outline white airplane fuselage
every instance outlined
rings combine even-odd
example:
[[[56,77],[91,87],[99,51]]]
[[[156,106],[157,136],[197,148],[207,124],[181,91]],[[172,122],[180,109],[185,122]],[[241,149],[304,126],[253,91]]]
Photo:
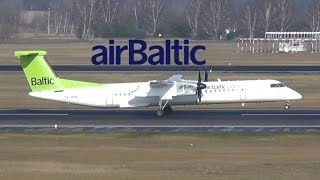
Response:
[[[196,81],[183,80],[175,83],[171,86],[166,86],[154,88],[150,86],[150,82],[125,83],[109,84],[97,87],[67,89],[52,91],[40,91],[30,92],[29,95],[40,98],[45,99],[87,106],[105,108],[111,107],[116,108],[142,107],[155,106],[159,106],[160,102],[166,102],[170,105],[192,105],[199,104],[199,100],[195,88]],[[287,101],[301,99],[301,95],[295,91],[275,80],[247,80],[245,81],[221,81],[203,82],[207,87],[202,92],[201,104],[241,103],[266,102]]]

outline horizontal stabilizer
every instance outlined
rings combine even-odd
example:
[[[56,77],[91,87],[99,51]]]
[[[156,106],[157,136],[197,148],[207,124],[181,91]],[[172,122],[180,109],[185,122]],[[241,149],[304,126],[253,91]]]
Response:
[[[38,50],[35,50],[31,51],[16,51],[15,54],[16,57],[25,56],[46,56],[47,54],[47,52],[45,51]]]

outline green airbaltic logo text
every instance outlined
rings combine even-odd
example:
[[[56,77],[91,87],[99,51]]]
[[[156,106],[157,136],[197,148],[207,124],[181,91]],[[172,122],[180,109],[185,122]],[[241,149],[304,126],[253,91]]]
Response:
[[[53,85],[54,83],[54,78],[44,77],[40,78],[31,78],[31,84],[32,86],[39,85]]]

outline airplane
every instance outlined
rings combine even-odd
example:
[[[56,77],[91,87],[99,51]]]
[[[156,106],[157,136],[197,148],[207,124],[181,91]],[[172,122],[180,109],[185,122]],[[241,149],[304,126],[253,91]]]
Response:
[[[207,70],[203,82],[199,70],[198,81],[182,79],[182,75],[175,75],[165,80],[154,80],[146,82],[118,83],[108,84],[104,84],[65,79],[58,77],[45,59],[47,52],[39,50],[33,50],[31,51],[16,51],[15,55],[19,60],[31,89],[29,95],[38,98],[86,106],[102,108],[128,108],[158,106],[156,114],[159,118],[166,114],[170,114],[172,110],[171,106],[178,105],[218,104],[231,103],[241,103],[243,107],[246,103],[269,102],[286,102],[284,109],[289,110],[290,108],[289,101],[303,98],[299,93],[288,87],[276,80],[250,80],[222,81],[219,79],[216,81],[209,81]]]

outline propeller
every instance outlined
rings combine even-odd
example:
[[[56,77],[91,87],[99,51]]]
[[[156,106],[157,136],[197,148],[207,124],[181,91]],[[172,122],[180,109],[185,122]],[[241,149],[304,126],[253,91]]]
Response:
[[[209,81],[208,78],[208,71],[206,69],[205,74],[205,78],[204,82],[208,82]]]
[[[206,84],[202,83],[201,76],[201,72],[199,71],[197,86],[196,94],[198,97],[199,103],[201,103],[202,93],[202,89],[203,89],[207,88]]]

